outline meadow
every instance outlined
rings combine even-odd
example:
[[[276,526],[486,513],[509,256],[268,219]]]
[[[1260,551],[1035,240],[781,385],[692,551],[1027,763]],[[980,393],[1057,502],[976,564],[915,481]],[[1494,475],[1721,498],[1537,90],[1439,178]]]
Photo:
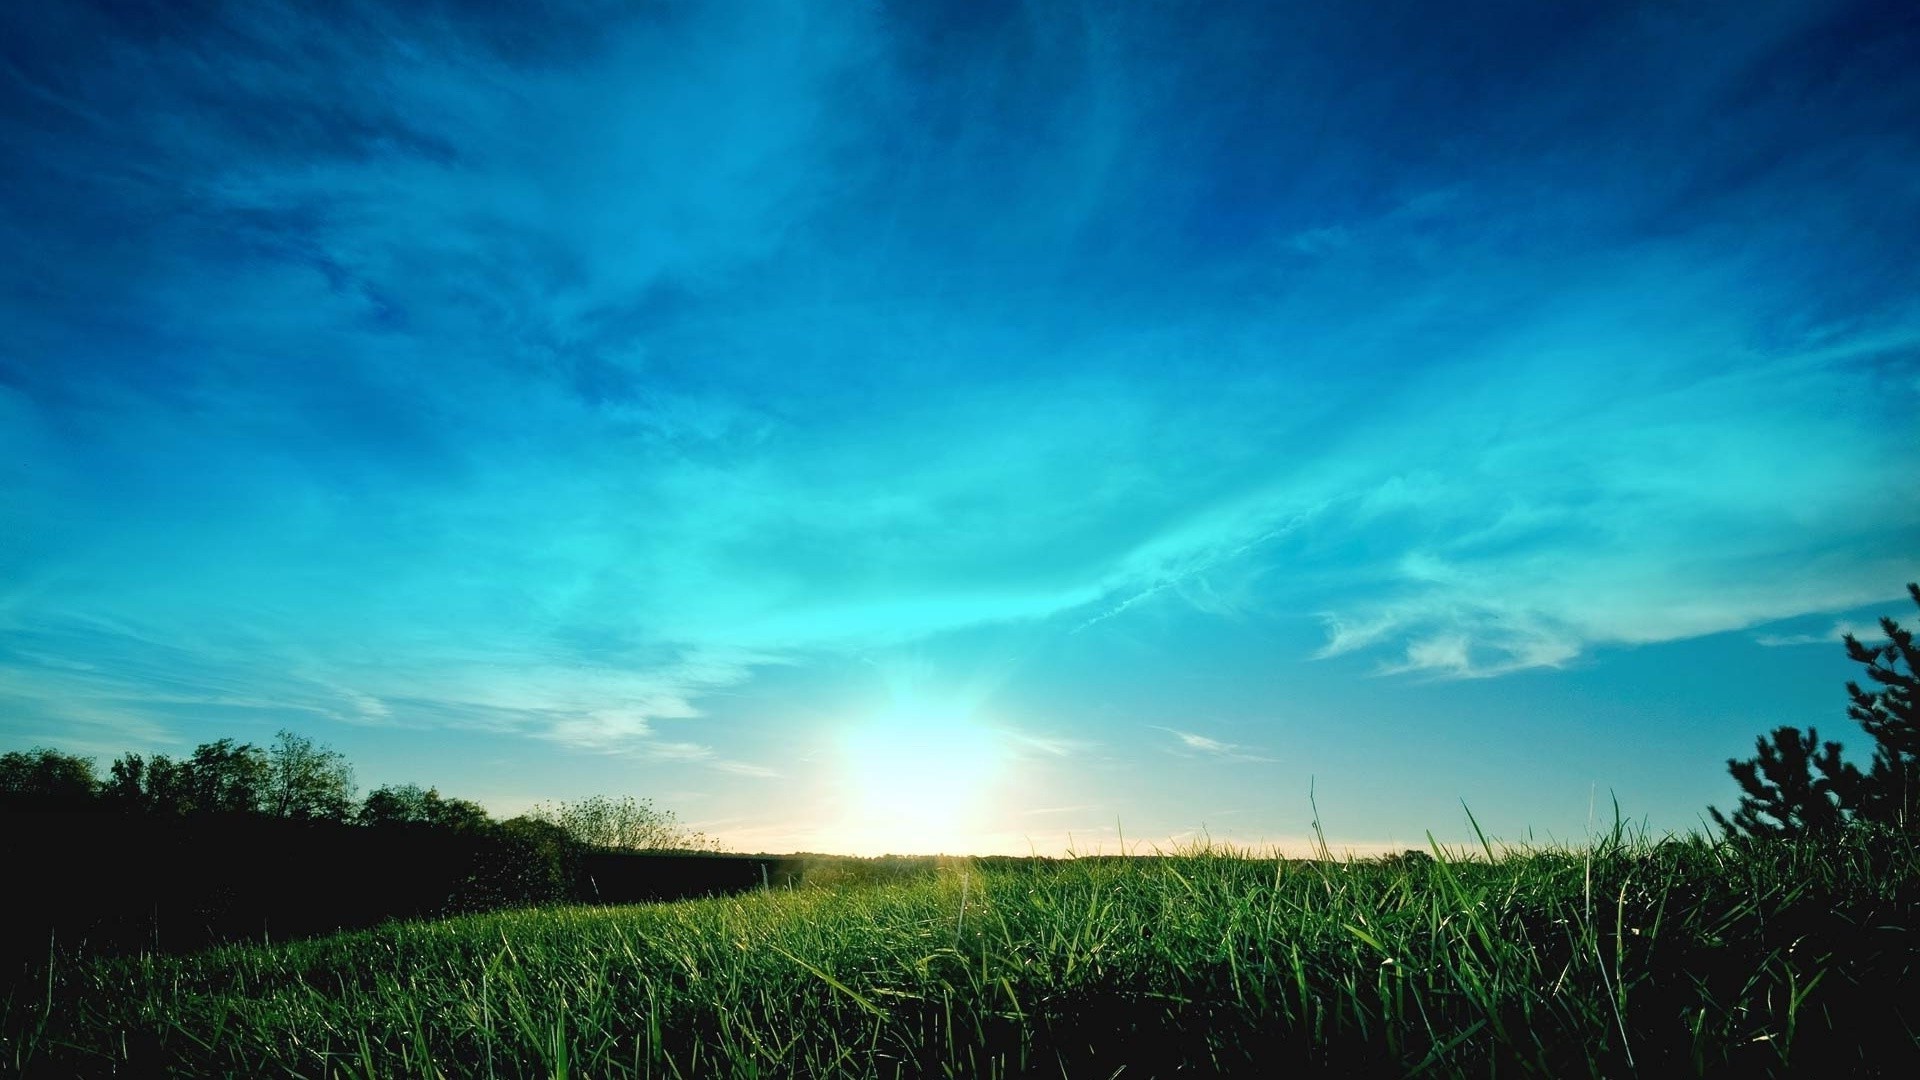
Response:
[[[1638,839],[1618,829],[1584,850],[1483,849],[1365,861],[1264,859],[1204,848],[1148,859],[1099,858],[985,866],[958,859],[893,881],[813,884],[652,905],[531,908],[373,928],[303,941],[228,946],[186,956],[53,957],[4,1003],[2,1068],[28,1075],[219,1075],[331,1077],[1080,1076],[1269,1075],[1281,1070],[1378,1075],[1907,1075],[1920,1061],[1919,937],[1920,857],[1909,841],[1857,832],[1822,843]]]

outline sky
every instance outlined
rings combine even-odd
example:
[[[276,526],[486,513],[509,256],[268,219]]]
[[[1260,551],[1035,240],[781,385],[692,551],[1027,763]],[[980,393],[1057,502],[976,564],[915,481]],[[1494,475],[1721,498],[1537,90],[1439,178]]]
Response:
[[[346,753],[362,787],[417,781],[510,815],[542,800],[643,795],[740,851],[1068,853],[1213,840],[1300,852],[1314,831],[1354,853],[1467,840],[1471,823],[1511,842],[1577,842],[1619,814],[1656,834],[1702,829],[1705,807],[1737,800],[1724,764],[1777,724],[1814,725],[1864,759],[1867,739],[1845,718],[1843,632],[1915,615],[1903,585],[1920,574],[1920,89],[1920,12],[1907,3],[1348,3],[83,3],[55,0],[0,13],[0,748],[48,745],[98,758],[297,731]]]

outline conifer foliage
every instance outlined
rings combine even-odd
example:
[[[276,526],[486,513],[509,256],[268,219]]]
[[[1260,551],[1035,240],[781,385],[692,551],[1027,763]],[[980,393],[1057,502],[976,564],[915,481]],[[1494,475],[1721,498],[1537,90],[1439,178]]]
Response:
[[[1756,742],[1757,757],[1743,761],[1730,759],[1727,767],[1744,792],[1740,804],[1729,819],[1714,807],[1708,811],[1727,833],[1760,837],[1780,837],[1833,832],[1845,825],[1851,797],[1860,781],[1859,770],[1841,758],[1841,743],[1830,741],[1820,745],[1816,730],[1782,726]]]
[[[1867,685],[1851,680],[1846,687],[1850,702],[1847,712],[1874,741],[1873,758],[1865,772],[1843,759],[1839,742],[1820,743],[1816,730],[1783,726],[1756,741],[1757,756],[1748,760],[1728,759],[1728,769],[1744,793],[1731,816],[1709,807],[1712,818],[1729,836],[1782,837],[1824,834],[1854,824],[1911,833],[1920,832],[1920,713],[1916,712],[1915,692],[1920,664],[1912,633],[1888,616],[1879,620],[1886,642],[1868,646],[1849,633],[1842,638],[1849,657],[1866,668]],[[1920,583],[1906,586],[1916,605],[1920,605]]]
[[[1850,658],[1866,667],[1867,678],[1879,688],[1870,690],[1853,681],[1846,684],[1850,700],[1848,714],[1875,740],[1875,752],[1860,792],[1858,812],[1864,819],[1910,831],[1920,827],[1920,711],[1916,711],[1916,675],[1920,673],[1920,655],[1916,654],[1913,633],[1889,618],[1881,618],[1881,628],[1888,641],[1883,645],[1865,646],[1850,634],[1843,639]],[[1908,590],[1916,604],[1920,606],[1920,585],[1909,583]]]

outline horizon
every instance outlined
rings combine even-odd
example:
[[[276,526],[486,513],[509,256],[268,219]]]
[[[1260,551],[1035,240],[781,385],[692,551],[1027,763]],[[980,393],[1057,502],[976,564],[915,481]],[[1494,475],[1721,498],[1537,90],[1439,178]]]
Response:
[[[0,289],[0,748],[179,754],[221,736],[263,745],[285,727],[345,753],[361,789],[417,782],[510,817],[536,803],[633,794],[741,852],[1049,855],[1195,842],[1309,851],[1315,813],[1336,853],[1476,844],[1463,804],[1496,841],[1577,842],[1621,816],[1658,834],[1708,830],[1705,808],[1738,800],[1725,766],[1776,725],[1812,726],[1859,758],[1869,741],[1846,716],[1844,634],[1915,616],[1904,586],[1920,575],[1920,499],[1907,498],[1920,431],[1919,18],[1904,4],[1779,3],[1664,10],[1496,5],[1470,25],[1414,3],[1282,12],[1251,3],[1106,11],[1061,5],[555,5],[538,17],[441,5],[20,6],[0,16],[0,225],[13,250]]]

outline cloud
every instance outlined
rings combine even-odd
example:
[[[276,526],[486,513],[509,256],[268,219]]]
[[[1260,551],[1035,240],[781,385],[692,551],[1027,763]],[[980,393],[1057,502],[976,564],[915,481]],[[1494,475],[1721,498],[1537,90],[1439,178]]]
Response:
[[[1169,733],[1185,748],[1202,754],[1227,760],[1250,762],[1272,762],[1276,759],[1255,753],[1237,744],[1226,742],[1196,733],[1155,725],[1156,729]]]
[[[1429,468],[1360,486],[1330,522],[1374,549],[1339,601],[1322,608],[1328,636],[1321,655],[1398,649],[1381,670],[1475,677],[1566,664],[1597,646],[1646,644],[1733,630],[1797,615],[1841,610],[1885,599],[1911,569],[1898,538],[1920,533],[1920,512],[1887,496],[1904,424],[1885,413],[1908,399],[1883,373],[1916,353],[1920,337],[1905,332],[1869,335],[1746,360],[1743,368],[1710,360],[1715,350],[1705,341],[1686,351],[1684,363],[1640,364],[1632,397],[1572,396],[1581,383],[1562,368],[1500,368],[1483,387],[1466,380],[1452,387],[1453,405],[1430,420],[1408,419],[1390,442],[1407,448],[1426,440]],[[1876,380],[1873,398],[1862,403],[1856,382],[1862,374]],[[1859,427],[1862,410],[1887,421]],[[1729,359],[1743,352],[1731,342],[1718,347]]]
[[[712,757],[711,749],[698,743],[688,742],[662,742],[647,746],[646,751],[648,756],[663,760],[678,761],[704,761]]]
[[[1831,628],[1825,633],[1805,633],[1791,634],[1769,633],[1755,635],[1752,641],[1763,647],[1787,647],[1807,645],[1838,646],[1845,636],[1851,635],[1869,642],[1879,631],[1878,627],[1843,620],[1832,624]]]
[[[1087,740],[1027,732],[1006,728],[995,728],[995,733],[1006,742],[1017,748],[1053,758],[1064,758],[1082,755],[1096,746]]]
[[[1224,753],[1231,749],[1230,745],[1197,734],[1170,729],[1166,729],[1184,744],[1190,748],[1212,753]]]
[[[554,659],[501,642],[496,650],[420,648],[393,658],[323,652],[280,628],[193,630],[176,623],[16,620],[6,623],[10,647],[0,651],[0,667],[19,702],[39,702],[49,727],[92,724],[122,730],[143,749],[199,737],[203,724],[218,721],[265,731],[284,726],[308,730],[315,722],[524,733],[579,750],[618,750],[654,760],[705,761],[715,756],[707,745],[663,734],[662,728],[701,716],[693,697],[744,680],[756,659],[752,655],[689,652],[638,671]]]

